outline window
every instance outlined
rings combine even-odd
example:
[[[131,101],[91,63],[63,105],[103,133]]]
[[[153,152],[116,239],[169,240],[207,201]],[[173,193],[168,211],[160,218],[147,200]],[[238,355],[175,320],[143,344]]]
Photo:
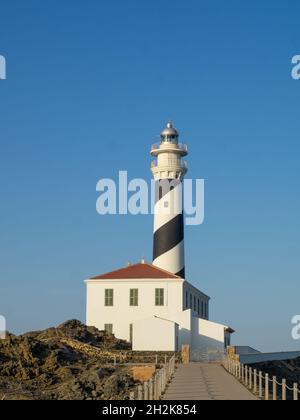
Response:
[[[113,324],[104,324],[104,327],[105,331],[111,334],[113,333]]]
[[[133,341],[133,324],[129,324],[129,340],[131,344]]]
[[[159,187],[159,201],[163,196],[163,189],[161,185]]]
[[[200,314],[200,301],[198,297],[197,304],[197,312],[199,316]]]
[[[226,350],[229,345],[230,347],[230,340],[228,335],[227,334],[226,332],[225,335],[225,339],[224,346]]]
[[[158,306],[164,306],[164,289],[162,288],[158,288],[156,289],[155,290],[155,305]]]
[[[196,298],[194,295],[194,312],[196,312]]]
[[[188,293],[186,290],[186,308],[188,308]]]
[[[190,294],[190,309],[192,309],[192,294]]]
[[[201,316],[204,317],[204,303],[202,300],[201,305]]]
[[[205,318],[207,318],[207,303],[205,303]]]
[[[113,306],[113,289],[105,289],[105,306]]]
[[[138,306],[138,289],[130,289],[130,306]]]

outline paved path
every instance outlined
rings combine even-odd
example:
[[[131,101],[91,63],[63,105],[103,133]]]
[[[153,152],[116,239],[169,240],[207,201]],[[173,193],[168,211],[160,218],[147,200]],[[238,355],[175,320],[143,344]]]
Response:
[[[257,400],[257,398],[223,368],[220,364],[210,363],[192,363],[184,365],[179,365],[176,370],[173,380],[168,387],[164,396],[164,400]]]

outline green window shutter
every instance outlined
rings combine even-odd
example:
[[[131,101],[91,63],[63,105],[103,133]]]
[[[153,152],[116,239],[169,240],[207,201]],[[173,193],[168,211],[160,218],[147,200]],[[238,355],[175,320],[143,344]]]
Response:
[[[156,289],[155,290],[155,305],[158,306],[164,306],[164,289],[162,288],[158,288]]]
[[[130,289],[130,306],[138,306],[138,289]]]
[[[113,289],[105,289],[105,306],[113,306]]]

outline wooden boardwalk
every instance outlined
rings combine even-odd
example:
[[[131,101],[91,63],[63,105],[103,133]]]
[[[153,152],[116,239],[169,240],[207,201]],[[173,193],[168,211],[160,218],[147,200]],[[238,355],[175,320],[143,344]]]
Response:
[[[259,400],[220,365],[216,363],[189,363],[191,364],[179,365],[176,371],[173,379],[169,385],[164,395],[163,399],[168,400]]]

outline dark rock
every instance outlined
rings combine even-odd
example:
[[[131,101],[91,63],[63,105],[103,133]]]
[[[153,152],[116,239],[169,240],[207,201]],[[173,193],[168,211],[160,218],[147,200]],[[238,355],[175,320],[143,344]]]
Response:
[[[286,379],[288,388],[293,388],[293,383],[298,383],[299,388],[300,390],[300,357],[288,360],[263,362],[248,365],[250,366],[258,371],[269,374],[270,380],[274,376],[276,376],[278,382],[281,383],[282,379]],[[281,400],[281,386],[277,385],[277,397]],[[291,400],[293,397],[292,391],[287,389],[287,399]]]
[[[0,401],[3,397],[7,399],[57,399],[68,400],[99,399],[104,397],[108,399],[122,399],[127,397],[129,387],[135,386],[130,373],[130,368],[104,365],[98,357],[94,357],[84,353],[86,347],[80,348],[87,345],[89,351],[109,353],[117,350],[130,348],[129,343],[118,339],[105,331],[100,331],[93,327],[88,327],[75,319],[64,323],[55,328],[50,328],[43,331],[30,332],[19,336],[8,334],[6,340],[0,340]],[[114,359],[113,352],[110,359]]]

